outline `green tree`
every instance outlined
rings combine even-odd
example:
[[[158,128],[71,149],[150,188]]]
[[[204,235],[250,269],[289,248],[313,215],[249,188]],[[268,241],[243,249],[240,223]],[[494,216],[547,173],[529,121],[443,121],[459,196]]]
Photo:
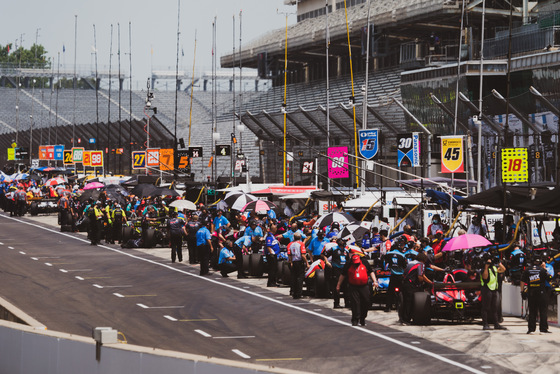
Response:
[[[14,49],[12,43],[4,45],[0,45],[0,64],[5,65],[20,66],[20,62],[22,68],[39,68],[46,69],[50,68],[51,64],[50,58],[46,58],[47,52],[43,46],[34,44],[28,49],[21,47]]]

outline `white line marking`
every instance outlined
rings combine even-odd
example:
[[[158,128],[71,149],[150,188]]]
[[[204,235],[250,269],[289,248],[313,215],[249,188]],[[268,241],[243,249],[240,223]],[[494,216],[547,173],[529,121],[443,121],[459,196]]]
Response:
[[[138,306],[144,309],[148,309],[148,307],[146,305],[138,303],[139,304],[135,304]]]
[[[26,253],[22,251],[19,251],[20,254],[25,255]]]
[[[14,249],[14,247],[10,246],[8,246],[8,249]]]
[[[248,355],[247,355],[239,350],[237,349],[233,349],[232,352],[236,354],[245,359],[249,359],[252,358]]]
[[[222,337],[213,337],[213,339],[240,339],[255,338],[255,336],[226,336]]]
[[[68,273],[68,271],[64,269],[58,269],[61,271],[59,272]]]
[[[66,270],[69,272],[88,272],[93,270],[91,269],[76,269],[72,270]]]
[[[205,337],[211,337],[211,335],[201,330],[193,330],[196,332]]]
[[[84,278],[80,276],[76,276],[75,278],[82,281],[84,280]]]
[[[124,296],[118,293],[114,293],[112,294],[120,298],[124,298]]]
[[[175,318],[168,315],[166,315],[163,317],[171,321],[175,322],[178,320],[176,319]]]
[[[38,261],[39,259],[35,257],[31,257],[32,260]]]
[[[412,341],[411,344],[419,345],[421,343],[418,341]]]
[[[229,288],[238,292],[243,292],[274,303],[325,319],[338,324],[346,326],[352,326],[347,322],[336,320],[337,317],[332,317],[320,314],[311,310],[306,309],[263,295],[239,288],[233,285],[195,274],[188,271],[155,261],[114,248],[98,244],[97,249],[101,248],[152,264],[164,267],[170,270],[174,271],[225,287]],[[433,358],[470,372],[480,374],[486,374],[477,369],[453,360],[447,358],[442,355],[417,347],[408,344],[392,338],[381,333],[366,329],[358,329],[363,333],[368,334],[416,352]],[[84,239],[36,224],[11,217],[0,215],[1,218],[18,222],[60,235],[80,241],[86,244],[90,244],[89,240]]]
[[[4,243],[0,242],[0,245],[4,245]]]
[[[97,288],[101,289],[105,288],[102,286],[97,284],[93,284],[93,286]]]
[[[53,266],[52,265],[51,263],[45,263],[45,265],[49,266]]]
[[[493,366],[485,365],[480,367],[483,369],[491,369],[492,367]]]

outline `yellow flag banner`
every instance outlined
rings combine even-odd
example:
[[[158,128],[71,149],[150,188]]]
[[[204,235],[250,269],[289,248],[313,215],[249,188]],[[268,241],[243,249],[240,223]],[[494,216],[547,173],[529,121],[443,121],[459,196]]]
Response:
[[[464,172],[464,160],[463,153],[464,155],[463,144],[463,136],[462,135],[458,136],[441,136],[441,173],[460,173]]]

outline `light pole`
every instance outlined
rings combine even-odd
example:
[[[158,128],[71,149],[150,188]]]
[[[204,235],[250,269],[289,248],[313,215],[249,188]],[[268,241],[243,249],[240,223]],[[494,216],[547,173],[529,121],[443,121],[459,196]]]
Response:
[[[33,115],[29,115],[30,121],[30,137],[29,152],[29,156],[30,168],[31,166],[33,150]]]

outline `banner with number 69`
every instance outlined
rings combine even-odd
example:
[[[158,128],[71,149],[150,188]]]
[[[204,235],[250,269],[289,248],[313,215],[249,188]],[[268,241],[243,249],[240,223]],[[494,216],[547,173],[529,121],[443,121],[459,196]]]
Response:
[[[441,136],[441,173],[460,173],[464,172],[463,143],[463,136]]]

